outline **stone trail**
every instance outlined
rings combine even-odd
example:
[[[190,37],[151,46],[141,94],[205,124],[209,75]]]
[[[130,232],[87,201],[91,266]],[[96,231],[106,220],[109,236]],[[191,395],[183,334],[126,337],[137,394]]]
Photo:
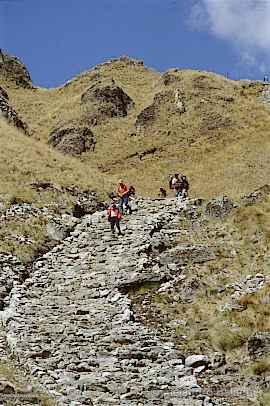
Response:
[[[127,294],[128,289],[150,281],[169,281],[178,268],[166,258],[179,236],[177,229],[179,208],[174,199],[159,200],[138,200],[138,211],[124,218],[122,222],[124,237],[112,236],[103,211],[85,217],[68,238],[33,264],[33,270],[29,278],[22,284],[15,282],[10,297],[9,305],[1,313],[9,347],[21,364],[25,365],[42,386],[56,398],[59,405],[79,406],[88,405],[151,406],[155,405],[174,406],[203,406],[216,404],[202,394],[192,368],[185,365],[184,357],[176,350],[173,343],[162,341],[155,333],[136,321],[131,302]],[[154,230],[153,237],[149,235],[150,230]]]

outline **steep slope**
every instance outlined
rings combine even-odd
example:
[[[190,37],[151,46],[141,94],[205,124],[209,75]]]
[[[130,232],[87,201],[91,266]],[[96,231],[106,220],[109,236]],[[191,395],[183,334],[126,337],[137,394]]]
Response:
[[[183,170],[189,177],[193,196],[206,197],[224,193],[237,197],[268,182],[270,173],[269,110],[269,88],[260,83],[236,82],[211,73],[174,69],[162,75],[145,67],[141,61],[122,58],[100,65],[56,89],[41,89],[33,86],[26,68],[16,59],[4,55],[0,64],[0,95],[27,126],[29,137],[4,118],[0,120],[1,163],[0,200],[0,266],[1,270],[0,313],[4,328],[0,328],[0,353],[8,365],[15,355],[18,373],[36,380],[63,404],[90,404],[143,405],[166,404],[195,406],[218,405],[269,405],[270,342],[269,327],[269,185],[234,203],[227,196],[207,202],[197,198],[180,204],[173,199],[157,200],[139,199],[136,212],[123,220],[124,238],[116,240],[111,236],[103,212],[92,214],[99,206],[93,188],[103,200],[120,177],[126,177],[142,195],[155,195],[160,186],[166,185],[168,173]],[[34,402],[48,405],[50,399],[41,400],[36,390]],[[21,263],[7,252],[16,253],[26,264]],[[66,229],[62,223],[64,217],[72,225]],[[7,372],[2,367],[0,378]],[[53,234],[53,243],[46,241]],[[85,209],[80,202],[91,205]]]
[[[96,213],[83,219],[69,238],[49,253],[35,261],[30,275],[22,285],[16,284],[11,292],[8,305],[2,313],[9,346],[31,374],[38,378],[44,389],[53,394],[60,405],[90,405],[153,406],[157,404],[187,406],[202,406],[211,403],[208,397],[204,396],[197,382],[195,369],[175,347],[171,342],[165,342],[157,336],[155,331],[147,328],[137,321],[126,292],[132,287],[169,280],[179,272],[169,262],[175,240],[174,230],[177,225],[179,209],[173,199],[162,201],[139,200],[138,211],[124,221],[125,239],[112,236],[103,213]],[[159,234],[156,229],[157,220],[164,227],[164,234]],[[155,229],[153,236],[148,233]],[[205,356],[205,364],[210,363]]]
[[[264,89],[263,84],[228,80],[222,76],[207,72],[174,69],[162,74],[146,68],[142,62],[123,57],[100,65],[80,75],[57,89],[23,88],[4,77],[3,82],[8,91],[13,105],[29,126],[32,136],[46,142],[54,131],[70,129],[71,136],[82,126],[89,128],[93,132],[96,142],[95,149],[81,154],[80,159],[102,170],[106,176],[125,177],[137,186],[139,193],[155,195],[160,186],[166,186],[168,173],[179,171],[185,172],[191,180],[193,194],[207,197],[223,193],[238,196],[266,183],[269,176],[269,139],[270,117],[269,112],[259,99]]]
[[[93,190],[102,189],[98,186],[102,184],[104,189],[113,187],[113,179],[108,179],[111,184],[107,186],[106,179],[94,168],[88,164],[87,165],[74,158],[60,154],[45,144],[25,135],[13,126],[8,124],[4,119],[0,119],[0,169],[1,173],[0,184],[0,234],[1,238],[0,245],[0,252],[10,252],[15,253],[25,260],[31,258],[32,254],[43,247],[46,236],[46,226],[48,219],[42,213],[49,215],[64,213],[72,213],[77,201],[85,197],[88,203],[95,197],[90,195]],[[104,199],[105,195],[101,193],[97,198]]]
[[[83,218],[69,237],[51,251],[34,261],[30,271],[22,281],[17,280],[22,267],[18,262],[10,266],[9,282],[12,286],[0,313],[3,323],[1,351],[13,352],[20,366],[24,365],[29,375],[37,379],[45,390],[56,399],[58,405],[90,405],[153,406],[159,404],[178,406],[256,406],[268,403],[257,403],[269,376],[269,272],[269,197],[265,196],[265,202],[246,207],[247,200],[260,198],[260,191],[241,201],[242,207],[226,198],[203,202],[199,199],[181,202],[170,199],[140,199],[136,201],[137,210],[121,222],[125,237],[112,236],[104,212],[98,212]],[[6,286],[5,279],[1,279],[1,288]],[[249,223],[245,220],[247,216],[252,219]]]

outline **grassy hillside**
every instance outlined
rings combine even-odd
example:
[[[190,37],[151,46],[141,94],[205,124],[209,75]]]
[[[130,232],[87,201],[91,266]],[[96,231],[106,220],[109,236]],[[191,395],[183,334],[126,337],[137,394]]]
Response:
[[[76,199],[70,191],[60,190],[62,188],[75,186],[84,190],[111,190],[115,180],[107,179],[92,166],[81,162],[73,157],[65,156],[49,147],[44,143],[26,136],[11,125],[8,125],[4,119],[0,119],[0,143],[2,147],[0,151],[0,169],[1,173],[0,184],[0,214],[13,203],[31,203],[36,207],[49,207],[54,213],[71,212]],[[28,218],[11,216],[6,219],[1,217],[0,226],[0,252],[10,252],[19,256],[23,261],[27,261],[44,246],[46,239],[46,219],[42,216],[32,216]],[[49,189],[41,190],[33,188],[32,183],[48,182],[55,186],[55,190]],[[32,241],[30,245],[21,243],[18,238],[26,238]],[[106,198],[105,194],[100,193],[98,197],[102,199]]]
[[[0,142],[3,147],[0,149],[0,168],[1,174],[0,187],[2,199],[6,200],[19,200],[27,202],[33,202],[39,205],[43,205],[51,201],[52,196],[37,192],[32,188],[31,184],[35,182],[51,182],[60,187],[71,186],[77,186],[83,189],[99,189],[101,184],[105,189],[108,188],[108,183],[104,177],[92,166],[88,164],[87,165],[72,157],[66,156],[54,150],[44,143],[25,136],[15,128],[7,124],[3,118],[0,122]]]
[[[0,171],[0,202],[7,206],[15,202],[32,202],[35,207],[54,206],[59,211],[70,212],[75,198],[67,191],[48,190],[38,191],[31,186],[35,182],[49,182],[60,188],[75,186],[82,189],[95,189],[101,199],[107,199],[107,192],[112,192],[119,176],[134,185],[139,194],[156,196],[160,186],[167,186],[168,174],[180,171],[188,176],[191,186],[191,195],[209,198],[219,195],[228,195],[235,199],[268,183],[270,176],[270,111],[259,101],[264,85],[259,83],[237,82],[213,73],[187,70],[171,70],[162,74],[145,67],[141,62],[120,58],[83,73],[63,86],[55,89],[41,89],[24,80],[23,71],[19,69],[19,79],[13,77],[10,69],[2,74],[0,61],[0,85],[8,92],[10,103],[29,126],[30,138],[0,118]],[[229,365],[239,363],[235,374],[241,377],[241,382],[246,382],[246,375],[261,375],[260,367],[269,376],[269,357],[260,364],[254,363],[242,365],[247,353],[247,339],[257,331],[269,331],[269,282],[261,290],[246,294],[236,304],[244,307],[223,313],[220,308],[231,301],[232,291],[231,285],[259,272],[269,277],[270,198],[251,207],[239,207],[224,221],[203,217],[196,222],[181,216],[179,226],[183,232],[179,244],[206,246],[214,250],[216,259],[203,263],[187,263],[185,278],[168,294],[158,294],[156,288],[134,293],[135,309],[145,322],[156,325],[174,339],[184,353],[220,351],[225,353]],[[46,243],[46,218],[33,216],[29,219],[11,218],[0,222],[0,252],[11,252],[28,262]],[[57,128],[88,126],[97,138],[96,149],[77,156],[65,155],[48,145],[49,134]],[[121,89],[133,102],[126,114],[114,114],[114,100],[104,100],[102,90]],[[17,236],[32,240],[29,245],[18,242]],[[183,323],[175,328],[169,323],[182,319]],[[82,96],[89,93],[88,101],[82,102]],[[267,405],[268,393],[263,404]],[[187,289],[188,301],[184,300]],[[143,303],[147,299],[145,309]]]
[[[3,84],[9,93],[12,104],[28,124],[33,138],[46,143],[50,134],[54,129],[69,126],[87,125],[91,128],[97,139],[96,151],[83,154],[77,160],[104,173],[105,178],[117,179],[120,175],[137,186],[140,193],[155,195],[161,185],[166,185],[168,173],[179,171],[185,172],[191,180],[192,194],[207,197],[223,193],[236,197],[267,182],[269,178],[269,142],[270,114],[266,108],[258,99],[264,85],[232,81],[213,73],[185,70],[172,70],[162,75],[145,67],[140,62],[122,58],[99,66],[82,74],[64,86],[55,89],[25,88],[14,86],[13,82],[4,80]],[[82,103],[80,98],[90,86],[102,87],[113,82],[134,100],[135,106],[128,113],[126,117],[105,117],[93,126],[90,120],[91,114],[99,108],[98,104]],[[186,110],[183,114],[176,108],[175,95],[177,90]],[[143,115],[142,126],[135,125],[141,112],[150,106],[151,117]],[[155,153],[148,152],[154,148]]]

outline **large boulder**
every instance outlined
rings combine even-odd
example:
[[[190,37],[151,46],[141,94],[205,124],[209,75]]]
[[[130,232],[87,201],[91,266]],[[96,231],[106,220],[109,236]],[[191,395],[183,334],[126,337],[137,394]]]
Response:
[[[129,110],[134,106],[134,102],[127,93],[125,93],[123,89],[115,84],[113,80],[110,84],[102,84],[98,83],[92,86],[85,91],[82,96],[81,99],[82,104],[88,105],[90,113],[90,119],[94,125],[106,118],[121,117],[127,116]]]
[[[62,217],[52,217],[47,224],[47,235],[50,240],[57,241],[61,241],[68,237],[70,233],[75,227],[78,223],[78,219],[72,216],[64,214]]]
[[[205,366],[209,364],[209,359],[207,356],[203,355],[190,355],[192,356],[188,356],[185,360],[185,366],[195,368],[201,366]]]
[[[0,77],[6,80],[15,82],[18,86],[26,88],[33,88],[32,83],[30,75],[27,69],[23,63],[16,57],[3,53],[0,49]]]
[[[96,139],[92,131],[87,127],[69,127],[67,128],[57,129],[52,132],[49,137],[49,144],[66,154],[75,155],[79,155],[83,153],[91,150],[93,151],[96,143]]]

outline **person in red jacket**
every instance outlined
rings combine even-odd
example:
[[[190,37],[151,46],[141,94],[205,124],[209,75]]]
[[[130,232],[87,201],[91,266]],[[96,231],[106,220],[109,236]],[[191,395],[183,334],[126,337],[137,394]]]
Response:
[[[111,230],[114,235],[115,231],[115,225],[116,227],[119,235],[123,235],[120,228],[120,221],[122,216],[120,211],[118,207],[116,206],[115,202],[112,202],[112,203],[107,210],[108,221],[109,221],[111,226]]]
[[[131,214],[131,208],[129,204],[129,190],[128,186],[124,183],[122,179],[120,179],[117,186],[117,193],[120,198],[120,209],[122,214],[123,212],[123,208],[125,205],[126,210]]]

